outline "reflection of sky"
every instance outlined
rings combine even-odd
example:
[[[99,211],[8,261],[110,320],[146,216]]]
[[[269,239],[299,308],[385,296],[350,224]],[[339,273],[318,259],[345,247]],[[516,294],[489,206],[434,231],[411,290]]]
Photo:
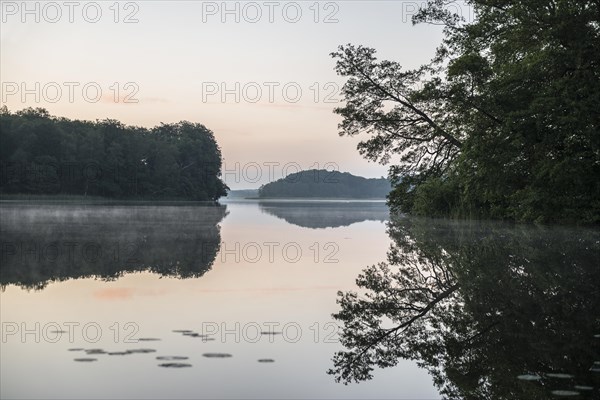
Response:
[[[429,61],[441,37],[441,27],[428,25],[412,26],[410,20],[415,6],[425,2],[395,1],[336,1],[335,23],[314,23],[313,2],[302,2],[302,18],[296,23],[288,23],[276,11],[273,24],[268,22],[267,15],[257,23],[235,22],[231,16],[222,24],[220,14],[202,19],[204,2],[138,1],[137,24],[114,23],[109,1],[103,3],[103,17],[96,24],[86,23],[77,12],[73,23],[67,23],[67,9],[58,23],[35,22],[30,15],[23,24],[19,15],[6,15],[6,23],[1,24],[1,81],[43,85],[54,81],[63,86],[63,96],[53,103],[27,96],[23,102],[19,94],[6,98],[5,104],[13,111],[29,106],[46,107],[54,115],[91,120],[113,118],[132,125],[153,126],[163,122],[176,122],[184,119],[202,123],[214,131],[223,151],[227,168],[239,171],[236,176],[229,175],[227,183],[233,188],[257,187],[268,180],[269,167],[265,167],[258,183],[244,178],[244,166],[250,163],[280,162],[273,178],[280,178],[286,163],[295,162],[305,169],[330,162],[338,165],[340,170],[371,177],[386,175],[386,168],[364,161],[356,151],[357,139],[337,137],[339,117],[330,112],[337,104],[324,101],[326,95],[334,93],[324,86],[331,82],[340,85],[344,82],[334,72],[334,62],[329,55],[341,44],[352,43],[376,47],[381,58],[398,60],[405,67],[412,68]],[[257,82],[263,94],[255,104],[229,95],[223,104],[220,94],[203,98],[203,85],[213,82],[231,88]],[[98,83],[102,90],[102,100],[96,103],[87,103],[81,93],[82,86],[90,82]],[[287,102],[282,89],[287,83],[297,83],[303,91],[297,103]],[[123,87],[128,82],[134,82],[140,90],[133,98],[140,101],[136,104],[124,104],[121,99],[130,92]],[[68,89],[62,82],[80,83],[71,102],[68,97]],[[279,84],[271,101],[265,81]],[[323,9],[326,2],[321,2],[320,22],[334,9]],[[114,82],[120,87],[118,102],[114,102]],[[228,2],[230,8],[244,2]],[[280,3],[280,11],[287,2]]]
[[[397,368],[376,372],[374,381],[348,387],[336,384],[324,373],[331,365],[330,358],[339,345],[324,342],[329,330],[330,314],[336,310],[336,291],[352,289],[357,275],[368,265],[384,260],[389,243],[383,222],[368,221],[338,228],[310,229],[288,224],[284,220],[261,212],[256,203],[242,202],[228,204],[229,215],[222,221],[221,238],[226,248],[233,249],[238,242],[240,250],[249,244],[278,243],[271,263],[265,246],[261,246],[264,253],[255,263],[236,261],[233,253],[218,255],[211,271],[197,279],[160,278],[148,273],[133,273],[112,282],[84,279],[50,284],[41,292],[28,292],[10,285],[0,297],[2,322],[26,322],[30,329],[37,320],[42,325],[52,322],[79,322],[74,343],[69,343],[66,333],[57,343],[35,343],[31,334],[23,345],[15,335],[2,344],[2,397],[103,397],[148,397],[167,398],[206,397],[279,398],[284,397],[353,398],[437,398],[430,378],[411,363],[402,361]],[[288,325],[286,339],[277,335],[270,344],[268,337],[262,337],[255,343],[249,343],[231,333],[225,335],[226,343],[221,340],[206,343],[171,332],[174,328],[200,331],[204,323],[216,324],[222,336],[225,328],[255,339],[254,323],[268,329],[268,322],[280,323],[274,330],[282,330],[286,324],[297,324],[303,332],[297,343],[290,343],[295,335],[294,325]],[[69,347],[101,348],[114,351],[136,348],[156,348],[158,353],[119,356],[98,355],[99,362],[84,365],[71,361],[80,354],[65,351]],[[189,355],[193,368],[178,370],[158,369],[156,355]],[[125,329],[126,322],[134,322],[140,327],[136,337],[160,337],[163,341],[126,344],[122,340],[130,330]],[[88,322],[98,323],[103,332],[100,341],[94,344],[82,342],[81,327]],[[279,250],[287,243],[296,243],[302,250],[302,258],[296,263],[287,262]],[[334,257],[339,263],[322,263],[323,245],[334,242],[340,249]],[[201,356],[204,352],[226,352],[234,355],[231,359],[208,359]],[[315,243],[322,249],[317,263],[310,247]],[[120,341],[114,342],[114,322],[119,322]],[[257,364],[258,358],[274,358],[275,364]]]

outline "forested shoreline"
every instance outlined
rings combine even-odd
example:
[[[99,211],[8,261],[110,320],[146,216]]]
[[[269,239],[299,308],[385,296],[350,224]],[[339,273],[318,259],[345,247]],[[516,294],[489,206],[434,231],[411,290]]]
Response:
[[[489,218],[542,223],[553,222],[600,223],[600,7],[597,1],[540,2],[534,1],[496,2],[469,0],[464,3],[473,10],[474,19],[468,20],[441,1],[426,2],[413,17],[413,24],[431,24],[443,26],[444,37],[431,61],[414,69],[406,69],[397,61],[376,59],[376,49],[350,44],[341,46],[331,55],[336,61],[336,73],[346,79],[342,92],[344,105],[335,110],[343,119],[339,126],[340,136],[363,136],[357,150],[367,159],[390,165],[389,176],[394,186],[388,202],[393,209],[415,215],[480,219]]]
[[[0,166],[2,170],[0,180],[0,195],[7,196],[30,195],[57,195],[139,200],[176,200],[213,201],[226,194],[226,186],[221,179],[221,151],[211,130],[200,124],[184,121],[174,124],[162,124],[149,129],[143,127],[127,126],[116,120],[109,119],[92,122],[51,116],[46,109],[26,109],[12,113],[4,106],[0,112]]]

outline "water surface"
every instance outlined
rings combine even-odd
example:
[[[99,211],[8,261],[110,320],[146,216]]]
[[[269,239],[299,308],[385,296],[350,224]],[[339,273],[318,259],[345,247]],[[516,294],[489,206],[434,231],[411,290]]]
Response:
[[[553,397],[552,390],[577,391],[582,399],[598,395],[598,373],[589,370],[599,358],[598,281],[598,232],[573,228],[550,229],[492,223],[423,220],[402,218],[391,221],[384,202],[254,201],[239,200],[217,206],[205,204],[97,204],[93,205],[4,203],[0,208],[2,223],[2,257],[0,306],[2,325],[1,362],[1,398],[374,398],[437,399],[450,393],[452,397],[514,398],[514,392]],[[344,386],[326,374],[335,353],[344,349],[337,338],[341,324],[330,316],[339,310],[336,292],[357,290],[356,279],[365,268],[387,260],[393,268],[407,272],[440,268],[451,271],[439,285],[453,285],[458,278],[462,286],[442,309],[433,309],[430,318],[445,316],[438,324],[446,334],[436,336],[431,325],[414,326],[412,338],[456,338],[455,342],[424,341],[430,351],[400,361],[394,368],[375,369],[372,381]],[[484,321],[491,327],[472,342],[457,340],[464,336],[469,340]]]

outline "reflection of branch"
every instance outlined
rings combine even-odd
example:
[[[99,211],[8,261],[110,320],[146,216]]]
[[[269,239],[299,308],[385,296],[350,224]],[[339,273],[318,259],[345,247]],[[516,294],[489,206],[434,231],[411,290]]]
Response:
[[[348,366],[352,366],[361,359],[360,358],[381,341],[392,334],[408,327],[420,318],[424,316],[435,306],[459,288],[459,284],[454,284],[442,292],[437,296],[424,308],[419,313],[415,315],[407,321],[394,328],[388,330],[366,346],[352,359]]]
[[[488,326],[484,329],[472,336],[463,341],[464,344],[469,343],[488,332],[495,326],[499,324],[501,322],[497,321]]]

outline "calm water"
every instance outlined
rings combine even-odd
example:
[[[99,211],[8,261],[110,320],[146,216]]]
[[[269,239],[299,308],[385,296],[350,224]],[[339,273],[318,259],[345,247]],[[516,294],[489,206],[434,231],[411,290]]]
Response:
[[[445,395],[468,398],[475,386],[485,398],[514,398],[514,389],[540,399],[555,390],[577,390],[581,398],[598,398],[598,373],[592,368],[600,358],[599,276],[599,237],[597,231],[401,219],[391,221],[383,202],[277,202],[231,201],[220,206],[198,205],[28,205],[13,203],[1,205],[2,238],[1,301],[1,398],[375,398],[436,399]],[[337,340],[340,330],[330,315],[338,310],[336,291],[357,290],[355,280],[364,268],[386,260],[403,268],[445,266],[453,270],[444,278],[460,282],[461,291],[448,299],[454,306],[431,314],[444,316],[435,327],[431,321],[418,328],[443,341],[422,343],[428,352],[415,351],[411,360],[401,360],[396,367],[375,371],[371,381],[343,386],[326,373],[334,353],[343,349]],[[489,322],[482,334],[460,341],[461,335]],[[183,368],[160,367],[165,363],[191,364]],[[436,329],[452,333],[452,340],[436,334]],[[550,378],[544,373],[561,373],[569,377]],[[180,360],[157,360],[166,356],[188,357]],[[174,330],[187,330],[207,337],[188,335]],[[519,375],[537,376],[536,380],[517,379]]]

